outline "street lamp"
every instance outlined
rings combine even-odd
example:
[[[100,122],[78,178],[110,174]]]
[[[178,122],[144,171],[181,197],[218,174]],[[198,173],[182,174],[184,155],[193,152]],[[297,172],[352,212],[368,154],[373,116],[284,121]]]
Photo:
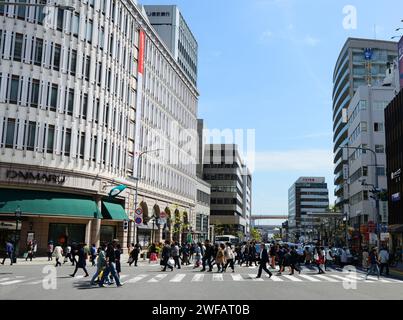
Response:
[[[15,211],[16,227],[14,239],[14,254],[12,258],[12,263],[14,263],[14,258],[16,262],[16,260],[17,248],[16,250],[17,245],[17,241],[18,227],[18,223],[22,215],[22,212],[20,206],[17,206],[16,210]]]
[[[33,7],[40,7],[44,8],[45,7],[54,7],[63,10],[71,11],[71,12],[75,11],[75,7],[71,6],[63,5],[55,3],[34,3],[20,2],[16,2],[0,1],[0,5],[16,6]]]

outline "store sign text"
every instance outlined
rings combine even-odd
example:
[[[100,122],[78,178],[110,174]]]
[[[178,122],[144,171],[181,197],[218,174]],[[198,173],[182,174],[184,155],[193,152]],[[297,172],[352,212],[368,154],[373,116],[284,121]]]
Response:
[[[24,172],[20,171],[8,170],[6,175],[8,179],[21,179],[26,180],[39,181],[51,183],[63,184],[66,180],[66,177],[57,175],[40,173]]]

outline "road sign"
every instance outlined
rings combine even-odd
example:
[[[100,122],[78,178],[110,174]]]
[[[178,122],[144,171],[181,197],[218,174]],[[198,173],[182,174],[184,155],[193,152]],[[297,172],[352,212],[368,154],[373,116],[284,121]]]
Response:
[[[143,221],[144,220],[140,217],[138,217],[135,219],[135,223],[138,225],[140,225]]]
[[[137,208],[135,212],[137,215],[142,215],[143,213],[143,212],[142,208]]]

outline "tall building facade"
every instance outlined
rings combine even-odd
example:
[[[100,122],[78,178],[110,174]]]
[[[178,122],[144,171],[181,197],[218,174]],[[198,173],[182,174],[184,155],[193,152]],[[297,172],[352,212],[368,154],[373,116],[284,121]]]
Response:
[[[49,240],[63,244],[74,242],[98,243],[118,238],[125,248],[127,243],[157,241],[167,237],[180,240],[190,232],[189,221],[194,221],[194,210],[196,203],[196,165],[197,119],[198,92],[194,84],[184,72],[171,52],[148,21],[147,16],[135,1],[72,1],[74,12],[49,7],[44,10],[32,7],[0,6],[0,219],[10,224],[15,220],[15,210],[23,211],[18,235],[23,248],[28,239],[36,238],[39,249],[44,251]],[[136,206],[143,208],[143,223],[136,227],[132,220],[127,227],[122,221],[134,219]],[[113,200],[108,197],[109,190],[118,185],[124,185],[126,189]],[[163,210],[169,218],[165,225],[160,225],[159,215]],[[136,205],[135,201],[137,172],[140,178]],[[158,150],[140,156],[140,152]]]
[[[387,166],[388,188],[389,224],[389,231],[391,235],[391,246],[393,251],[396,252],[395,249],[403,247],[403,207],[402,203],[403,189],[403,177],[402,175],[403,165],[403,90],[402,89],[399,94],[392,100],[385,110],[386,149]]]
[[[387,190],[385,131],[384,109],[395,96],[399,89],[397,64],[392,65],[385,74],[386,76],[384,86],[370,86],[366,85],[359,87],[350,103],[347,111],[348,121],[348,149],[344,150],[343,158],[347,160],[344,171],[346,182],[344,186],[348,197],[348,210],[344,211],[348,214],[349,226],[354,229],[352,236],[352,245],[357,248],[377,243],[370,237],[372,225],[376,224],[388,226],[388,201],[379,201],[377,209],[376,201],[370,196],[373,196],[372,189],[376,186],[382,190]],[[376,154],[376,167],[373,153],[362,149],[372,149]]]
[[[151,24],[168,47],[179,65],[190,79],[195,86],[197,82],[198,50],[198,44],[187,23],[176,5],[145,5],[144,7]]]
[[[237,145],[231,144],[205,144],[204,161],[204,171],[203,169],[204,180],[211,185],[211,201],[210,222],[215,228],[215,234],[230,234],[237,236],[241,233],[248,238],[250,231],[250,221],[252,206],[252,176],[248,169],[241,158]]]
[[[321,223],[320,219],[309,217],[310,213],[323,213],[329,210],[329,194],[327,184],[324,177],[301,177],[291,186],[288,192],[288,215],[287,236],[289,240],[297,242],[302,240],[307,242],[317,240],[319,235],[318,231]]]
[[[397,56],[397,43],[388,41],[384,41],[360,39],[349,38],[344,45],[337,60],[333,76],[333,126],[334,162],[335,186],[336,206],[340,209],[345,209],[344,205],[347,205],[346,200],[348,196],[344,187],[343,174],[343,166],[347,164],[343,157],[343,150],[340,146],[345,146],[348,142],[348,124],[345,120],[347,109],[357,89],[363,85],[381,85],[384,78],[388,62],[393,63]]]

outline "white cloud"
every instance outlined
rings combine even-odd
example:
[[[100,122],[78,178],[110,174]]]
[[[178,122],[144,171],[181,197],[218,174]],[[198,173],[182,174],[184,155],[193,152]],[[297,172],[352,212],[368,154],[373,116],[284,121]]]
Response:
[[[269,30],[265,30],[267,31],[262,32],[260,36],[260,40],[262,41],[266,41],[272,38],[273,36],[273,32]]]
[[[315,172],[322,172],[322,176],[324,171],[329,172],[333,172],[333,154],[332,150],[324,149],[309,149],[305,150],[294,150],[280,151],[258,152],[256,153],[255,164],[255,172],[263,172],[261,171],[271,172],[303,171],[307,174],[311,174]]]
[[[319,44],[320,40],[316,38],[309,35],[308,35],[303,39],[303,43],[309,46],[315,47],[316,46]]]

